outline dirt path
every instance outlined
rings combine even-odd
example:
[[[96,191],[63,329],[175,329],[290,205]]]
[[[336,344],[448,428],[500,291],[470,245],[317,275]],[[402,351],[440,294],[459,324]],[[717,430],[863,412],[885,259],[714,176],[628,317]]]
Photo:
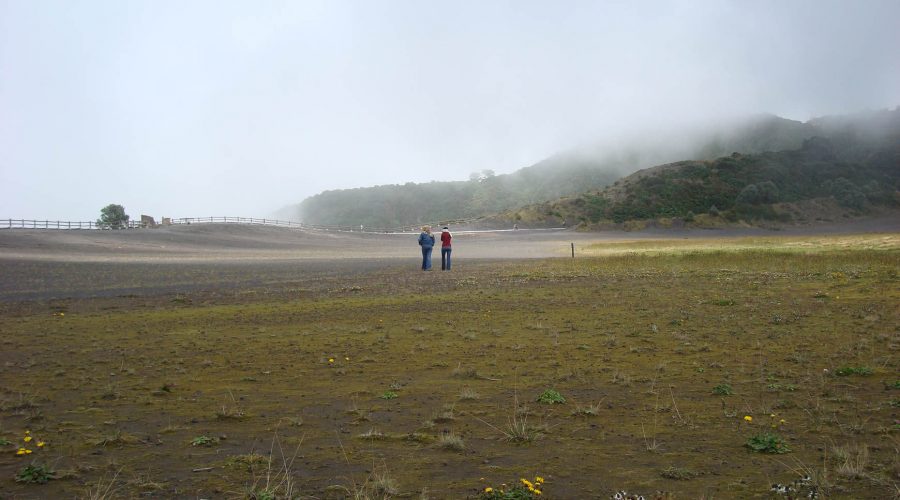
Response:
[[[420,256],[414,234],[331,233],[301,231],[274,227],[220,224],[201,224],[148,230],[100,231],[0,230],[0,301],[9,302],[79,298],[153,296],[187,293],[216,294],[265,289],[266,293],[285,293],[297,289],[324,289],[353,277],[418,270]],[[806,235],[831,232],[845,233],[878,229],[900,231],[900,223],[892,220],[873,223],[773,231],[760,229],[619,231],[584,233],[567,230],[470,231],[454,232],[454,274],[476,269],[486,271],[497,261],[570,256],[572,243],[577,254],[590,245],[639,240],[692,240],[761,235]],[[409,277],[412,282],[419,276],[412,272]]]
[[[305,231],[276,227],[222,224],[195,224],[148,230],[108,231],[0,230],[0,261],[119,262],[202,262],[207,261],[375,259],[417,259],[416,234],[349,233]],[[454,257],[461,259],[506,259],[555,257],[569,255],[571,242],[577,246],[601,242],[652,239],[692,239],[771,235],[848,234],[870,232],[900,232],[900,217],[877,218],[812,226],[801,226],[771,230],[758,228],[698,229],[650,229],[636,232],[612,231],[583,233],[570,230],[454,231]]]

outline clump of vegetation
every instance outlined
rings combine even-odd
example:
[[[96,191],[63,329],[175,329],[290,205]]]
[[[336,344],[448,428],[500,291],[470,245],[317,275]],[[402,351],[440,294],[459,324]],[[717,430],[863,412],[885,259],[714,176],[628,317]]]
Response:
[[[203,435],[194,438],[190,441],[191,446],[207,446],[218,442],[218,438],[214,438]]]
[[[781,454],[787,453],[791,451],[781,436],[773,433],[762,433],[750,437],[745,445],[751,450],[758,453]]]
[[[459,395],[459,400],[476,400],[480,398],[479,393],[470,387],[466,386],[461,389]]]
[[[15,478],[15,482],[25,483],[44,484],[53,479],[55,479],[55,472],[46,465],[36,463],[32,463],[22,468],[17,474]]]
[[[728,384],[720,384],[713,387],[712,392],[714,394],[723,396],[732,395],[734,394],[732,387]]]
[[[660,473],[661,476],[668,479],[679,480],[683,481],[692,479],[692,478],[696,477],[696,473],[686,469],[674,466],[670,466],[662,470]]]
[[[376,429],[372,428],[366,432],[358,435],[359,439],[372,440],[381,440],[386,438],[386,435],[382,432]]]
[[[418,432],[414,432],[403,436],[403,440],[411,442],[422,443],[430,443],[435,441],[434,436],[424,433]]]
[[[592,405],[591,404],[585,405],[579,405],[573,410],[571,414],[575,416],[598,416],[600,413],[601,402]]]
[[[452,432],[441,435],[438,439],[436,445],[442,449],[454,451],[463,451],[465,448],[465,443],[461,436]]]
[[[293,465],[299,450],[300,444],[294,449],[293,454],[286,453],[282,447],[280,439],[277,434],[272,437],[269,454],[260,461],[257,454],[251,453],[235,460],[235,463],[247,463],[249,471],[253,477],[252,482],[244,488],[244,498],[255,500],[297,499],[300,492],[294,478]],[[257,464],[261,465],[258,469],[253,467]]]
[[[501,433],[504,440],[516,443],[528,443],[537,439],[540,437],[542,429],[533,426],[528,424],[528,410],[519,406],[518,396],[514,396],[513,410],[507,420],[506,425],[501,428],[479,418],[479,420],[491,428]]]
[[[270,491],[267,489],[250,487],[252,488],[248,488],[247,497],[251,500],[277,500],[276,492]]]
[[[836,471],[839,475],[852,478],[861,478],[866,476],[866,471],[870,462],[870,454],[868,446],[864,444],[849,444],[844,446],[837,446],[833,448],[833,456],[837,463]]]
[[[115,432],[100,439],[94,444],[101,446],[120,446],[137,444],[142,441],[136,436],[120,430],[116,430]]]
[[[455,409],[455,405],[444,405],[444,407],[433,415],[431,421],[433,423],[446,423],[453,422],[456,418]]]
[[[566,399],[557,391],[553,389],[547,389],[539,395],[536,401],[543,404],[562,404],[566,403]]]
[[[485,376],[481,374],[476,370],[472,368],[463,368],[459,362],[457,366],[452,370],[452,376],[456,378],[468,378],[473,379],[486,380],[497,381],[498,379]]]
[[[873,370],[869,367],[865,366],[845,366],[837,369],[834,373],[838,376],[848,376],[853,375],[868,376],[873,374]]]
[[[231,456],[226,459],[225,465],[229,467],[242,468],[252,471],[253,469],[268,463],[269,458],[261,454],[253,452],[248,454]]]
[[[227,404],[223,404],[220,409],[216,411],[216,417],[220,420],[241,420],[246,419],[247,415],[243,408],[238,403],[229,390],[228,394],[231,400],[231,405]]]
[[[385,400],[389,400],[398,398],[399,396],[397,392],[391,390],[387,391],[386,391],[378,397]]]
[[[360,483],[353,481],[352,486],[336,485],[332,485],[326,488],[325,491],[345,495],[339,498],[366,499],[389,499],[401,493],[396,480],[390,476],[385,465],[381,465],[371,472],[364,482]],[[428,498],[427,491],[423,489],[423,494],[420,498]],[[329,494],[328,498],[333,498]]]

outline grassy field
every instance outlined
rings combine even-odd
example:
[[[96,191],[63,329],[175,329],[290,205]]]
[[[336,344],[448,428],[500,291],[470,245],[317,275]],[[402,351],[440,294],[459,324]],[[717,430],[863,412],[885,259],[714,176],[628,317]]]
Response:
[[[770,489],[776,483],[824,498],[893,498],[900,492],[900,242],[896,234],[857,236],[638,241],[587,246],[576,259],[460,262],[452,273],[423,273],[393,264],[317,280],[271,281],[218,291],[188,289],[143,295],[8,302],[0,304],[0,488],[3,498],[533,498],[522,477],[542,492],[540,498],[608,498],[619,490],[664,498],[788,498]]]

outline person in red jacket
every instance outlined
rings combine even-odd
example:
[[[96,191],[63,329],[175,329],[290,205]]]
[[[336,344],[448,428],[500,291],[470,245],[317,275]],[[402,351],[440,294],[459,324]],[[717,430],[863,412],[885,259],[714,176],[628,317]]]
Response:
[[[441,254],[442,264],[442,270],[451,270],[451,241],[452,237],[447,226],[443,226],[440,238],[442,242]]]

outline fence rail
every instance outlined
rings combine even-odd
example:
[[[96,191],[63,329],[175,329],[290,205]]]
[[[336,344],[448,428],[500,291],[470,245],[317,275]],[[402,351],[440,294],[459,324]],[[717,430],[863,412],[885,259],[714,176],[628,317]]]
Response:
[[[140,221],[131,221],[118,228],[114,228],[107,225],[99,224],[95,221],[59,221],[43,220],[21,219],[10,219],[0,219],[0,229],[39,229],[80,230],[129,229],[139,229],[143,227]]]
[[[364,226],[330,225],[320,225],[266,218],[219,216],[203,217],[175,218],[167,221],[174,225],[207,224],[211,223],[224,224],[241,224],[274,226],[305,230],[320,231],[377,233],[394,233],[417,232],[421,227],[412,225],[390,228],[380,228]],[[94,230],[143,229],[161,226],[159,225],[149,225],[133,219],[120,227],[112,227],[93,221],[57,221],[7,218],[0,220],[0,229],[38,229],[61,230]],[[456,220],[431,223],[432,227],[439,228],[443,225],[461,225],[473,222],[478,219],[471,220]]]
[[[382,233],[397,232],[399,228],[373,228],[362,226],[316,225],[292,221],[264,218],[217,216],[211,217],[195,217],[171,219],[171,225],[210,224],[208,223],[263,225],[309,230],[351,232],[377,232]],[[151,226],[136,220],[132,220],[119,227],[112,227],[108,225],[99,224],[95,221],[61,221],[6,218],[8,219],[0,219],[0,229],[39,229],[62,230],[100,230],[123,229],[142,229],[159,226]]]
[[[390,232],[396,232],[398,228],[375,228],[364,226],[332,225],[320,225],[274,219],[262,218],[233,217],[226,216],[224,217],[207,217],[185,218],[172,219],[171,224],[196,224],[209,223],[266,225],[309,230],[334,231],[347,232],[377,232],[381,233]]]
[[[171,220],[171,224],[193,224],[210,223],[243,224],[271,225],[284,227],[303,228],[309,226],[302,223],[293,221],[286,221],[274,219],[262,218],[234,217],[225,216],[221,217],[202,217],[180,218]]]

